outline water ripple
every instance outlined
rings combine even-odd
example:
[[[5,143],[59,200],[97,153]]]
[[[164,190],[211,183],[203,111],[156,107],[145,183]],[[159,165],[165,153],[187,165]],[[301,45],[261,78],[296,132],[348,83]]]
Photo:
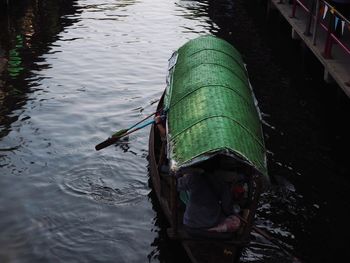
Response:
[[[100,167],[88,167],[72,169],[65,174],[65,178],[61,185],[61,189],[67,194],[92,199],[98,202],[111,205],[135,205],[144,199],[148,195],[149,191],[147,184],[139,180],[134,180],[130,179],[125,183],[118,187],[114,187],[113,179],[106,177],[103,173],[110,174],[112,169],[119,169],[118,166],[111,166],[105,167],[98,166]]]

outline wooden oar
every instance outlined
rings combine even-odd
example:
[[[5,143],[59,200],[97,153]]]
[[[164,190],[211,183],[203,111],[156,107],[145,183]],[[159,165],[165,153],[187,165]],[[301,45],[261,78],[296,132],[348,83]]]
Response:
[[[146,117],[130,127],[129,128],[120,130],[114,133],[111,137],[99,144],[95,146],[96,151],[97,150],[100,150],[104,148],[109,146],[121,138],[127,135],[130,134],[129,131],[138,125],[152,116],[156,114],[162,110],[160,109],[147,116]],[[128,134],[126,134],[127,132]]]
[[[95,146],[95,148],[97,151],[109,146],[113,144],[123,137],[124,137],[130,134],[147,126],[151,124],[155,123],[155,120],[150,120],[144,124],[133,129],[123,133],[120,133],[120,131],[112,135],[112,137],[111,137],[106,140]],[[120,134],[116,136],[117,133],[119,133]],[[152,113],[151,117],[153,115]],[[135,127],[135,125],[132,126]]]
[[[116,132],[111,136],[113,137],[117,137],[122,135],[138,125],[152,116],[156,114],[161,111],[161,109],[147,116],[143,119],[138,122],[130,127],[129,128],[120,130]]]

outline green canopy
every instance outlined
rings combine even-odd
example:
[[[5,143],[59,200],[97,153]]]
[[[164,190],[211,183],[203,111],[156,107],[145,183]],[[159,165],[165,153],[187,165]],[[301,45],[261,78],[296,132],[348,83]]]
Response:
[[[227,42],[213,36],[202,36],[188,42],[175,52],[169,62],[168,86],[165,95],[164,105],[168,112],[167,122],[168,140],[168,152],[171,163],[171,169],[175,171],[182,167],[188,166],[209,158],[219,153],[232,156],[251,165],[260,173],[267,176],[265,149],[260,119],[260,114],[253,94],[250,85],[245,67],[239,52]]]

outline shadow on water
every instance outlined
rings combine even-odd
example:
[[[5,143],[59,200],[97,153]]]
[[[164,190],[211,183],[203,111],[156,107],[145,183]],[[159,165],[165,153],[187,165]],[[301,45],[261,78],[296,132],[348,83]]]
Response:
[[[66,19],[65,16],[78,13],[75,0],[48,0],[44,1],[36,0],[17,1],[13,0],[7,6],[3,0],[1,3],[0,25],[1,29],[0,34],[0,139],[9,133],[11,124],[18,120],[18,114],[13,114],[14,111],[19,110],[26,104],[28,98],[28,94],[36,90],[33,71],[40,71],[48,67],[41,55],[50,52],[49,45],[58,39],[58,34],[66,28],[77,21],[73,19]],[[31,84],[29,86],[29,80],[31,80]]]
[[[270,17],[265,16],[265,1],[220,0],[210,2],[208,13],[213,22],[217,24],[219,29],[216,35],[229,41],[241,52],[247,65],[251,80],[263,114],[265,139],[268,152],[269,173],[273,181],[270,191],[263,196],[258,214],[257,224],[273,233],[275,237],[294,249],[295,253],[308,262],[332,262],[343,257],[350,231],[346,213],[349,207],[347,195],[350,188],[347,176],[350,172],[347,162],[350,130],[348,125],[344,125],[350,111],[349,100],[336,84],[326,84],[323,80],[323,68],[315,57],[299,42],[291,39],[289,25],[276,13],[272,13]],[[227,6],[231,7],[229,12],[225,12]],[[324,253],[320,253],[320,248],[325,248]]]

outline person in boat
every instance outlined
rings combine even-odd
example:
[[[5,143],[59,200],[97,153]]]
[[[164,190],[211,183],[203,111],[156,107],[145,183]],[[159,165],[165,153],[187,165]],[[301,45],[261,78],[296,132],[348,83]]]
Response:
[[[163,115],[158,114],[160,115],[156,115],[155,119],[153,120],[155,120],[155,124],[159,132],[160,136],[162,140],[165,140],[166,135],[165,122],[165,117],[164,113]]]
[[[217,160],[213,159],[205,162],[200,168],[195,168],[185,169],[181,175],[177,180],[177,187],[179,191],[187,191],[189,194],[189,201],[186,207],[183,219],[183,224],[190,229],[204,230],[212,232],[234,232],[238,230],[240,226],[240,219],[236,216],[233,210],[233,201],[232,194],[234,190],[219,176],[215,172],[213,167],[217,167]],[[165,114],[160,112],[155,117],[155,123],[163,143],[159,162],[160,164],[160,171],[168,171],[168,167],[166,155],[166,130],[165,126],[166,120]]]
[[[157,113],[154,119],[155,123],[155,125],[159,133],[162,143],[161,149],[161,153],[158,161],[159,165],[159,168],[161,172],[168,172],[169,170],[167,155],[166,150],[167,146],[166,148],[166,116],[164,112],[162,111],[158,113]]]
[[[240,226],[240,219],[234,214],[232,192],[231,186],[224,181],[222,177],[215,173],[211,162],[210,165],[204,169],[202,167],[194,168],[188,168],[184,170],[182,176],[178,177],[177,182],[177,187],[179,191],[187,191],[189,198],[188,202],[186,206],[183,218],[183,223],[186,228],[190,230],[202,230],[212,232],[234,232],[238,230]]]

